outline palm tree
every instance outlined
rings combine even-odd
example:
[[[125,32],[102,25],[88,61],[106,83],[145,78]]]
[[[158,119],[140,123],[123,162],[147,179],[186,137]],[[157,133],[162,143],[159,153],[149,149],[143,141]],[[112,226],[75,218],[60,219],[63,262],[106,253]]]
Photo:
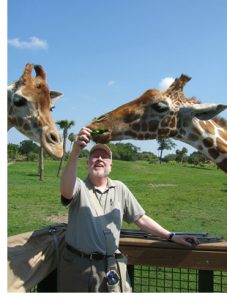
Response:
[[[65,120],[61,120],[56,122],[56,124],[60,127],[58,128],[63,129],[63,155],[60,162],[58,171],[57,176],[60,176],[61,174],[62,169],[65,156],[66,148],[66,142],[68,134],[68,129],[72,127],[75,123],[74,121]]]
[[[162,155],[164,150],[172,150],[170,149],[175,148],[176,144],[170,139],[158,139],[157,141],[159,145],[158,149],[160,152],[159,161],[160,159],[160,165],[162,162]]]
[[[76,135],[74,133],[70,133],[68,137],[68,140],[71,142],[70,147],[70,151],[72,147],[72,145],[73,141],[74,142]]]

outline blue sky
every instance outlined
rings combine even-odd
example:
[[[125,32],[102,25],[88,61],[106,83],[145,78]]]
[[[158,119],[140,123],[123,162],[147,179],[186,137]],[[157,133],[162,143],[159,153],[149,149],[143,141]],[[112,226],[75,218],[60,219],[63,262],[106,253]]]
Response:
[[[8,0],[8,84],[17,79],[22,73],[26,63],[40,64],[46,69],[49,88],[64,92],[64,97],[57,102],[53,115],[55,121],[64,119],[73,120],[75,125],[70,132],[76,133],[92,119],[121,105],[136,98],[149,88],[159,88],[159,84],[162,79],[168,77],[177,77],[182,73],[190,75],[192,79],[185,88],[185,96],[195,96],[204,103],[227,103],[227,1],[187,0],[74,0]],[[130,141],[145,151],[151,151],[157,154],[157,141]],[[18,143],[26,138],[14,129],[8,132],[8,143]],[[195,150],[183,143],[177,143],[178,148],[187,147],[190,152]],[[220,115],[227,118],[227,110]]]

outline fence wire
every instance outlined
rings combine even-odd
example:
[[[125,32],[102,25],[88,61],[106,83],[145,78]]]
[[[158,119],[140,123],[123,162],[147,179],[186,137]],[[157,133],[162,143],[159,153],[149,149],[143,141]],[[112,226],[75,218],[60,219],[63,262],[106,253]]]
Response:
[[[142,293],[160,293],[158,292],[167,293],[199,293],[199,270],[191,269],[172,268],[134,265],[133,275],[133,292]],[[213,292],[220,293],[227,293],[227,272],[217,271],[213,271]],[[28,292],[36,293],[39,292],[37,286],[32,289]],[[47,289],[47,290],[41,292],[53,292]],[[48,285],[45,286],[48,287]]]
[[[169,292],[187,292],[194,293],[198,292],[198,270],[190,269],[181,269],[173,268],[157,267],[136,265],[134,267],[134,281],[133,292]],[[227,272],[214,271],[213,280],[214,278],[213,291],[216,292],[227,292]]]

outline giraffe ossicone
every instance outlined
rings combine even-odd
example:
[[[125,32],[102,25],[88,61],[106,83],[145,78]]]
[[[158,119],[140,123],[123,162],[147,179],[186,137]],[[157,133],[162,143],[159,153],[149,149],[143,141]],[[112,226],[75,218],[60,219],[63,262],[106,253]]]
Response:
[[[162,92],[155,89],[151,89],[145,92],[142,96],[111,111],[94,120],[86,126],[92,129],[96,130],[101,128],[106,129],[103,133],[94,137],[93,140],[99,143],[107,143],[111,141],[131,139],[140,140],[161,139],[172,138],[189,144],[203,153],[211,160],[215,162],[223,171],[227,172],[227,121],[216,117],[219,113],[226,109],[227,105],[223,104],[205,104],[201,103],[195,98],[186,98],[183,92],[184,86],[191,78],[183,74],[174,81],[166,91]]]
[[[14,127],[23,134],[36,142],[40,143],[46,152],[53,157],[57,159],[61,158],[63,154],[63,145],[61,137],[55,126],[50,113],[54,105],[54,101],[64,95],[60,92],[54,91],[50,91],[47,84],[46,74],[41,65],[26,64],[23,74],[19,79],[8,86],[8,130],[13,127]],[[32,75],[33,67],[37,76],[33,77]]]

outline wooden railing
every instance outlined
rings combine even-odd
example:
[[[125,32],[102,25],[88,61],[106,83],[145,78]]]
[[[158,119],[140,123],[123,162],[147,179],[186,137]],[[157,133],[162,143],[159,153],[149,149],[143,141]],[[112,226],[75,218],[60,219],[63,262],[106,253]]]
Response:
[[[175,291],[176,284],[180,285],[177,292],[210,292],[214,291],[223,292],[227,292],[227,242],[221,237],[210,237],[205,233],[196,233],[201,242],[199,245],[190,247],[183,246],[169,241],[163,241],[156,237],[151,236],[139,230],[129,230],[125,229],[121,230],[120,249],[128,258],[128,268],[132,284],[135,282],[134,291],[163,292]],[[29,232],[14,236],[8,238],[8,291],[13,292],[35,291],[40,292],[57,292],[57,274],[56,269],[65,244],[65,238],[66,224],[55,224],[33,232]],[[160,273],[164,275],[160,281]],[[154,287],[153,282],[158,282]],[[188,286],[193,282],[193,287]],[[152,272],[152,276],[148,275]],[[162,279],[163,284],[160,283]]]
[[[198,281],[197,288],[194,292],[214,292],[214,271],[220,271],[224,272],[227,271],[227,242],[209,243],[203,244],[190,248],[179,245],[171,242],[154,240],[131,238],[120,238],[120,249],[128,258],[128,269],[132,285],[134,285],[134,274],[135,276],[134,266],[150,266],[172,268],[180,268],[197,270],[198,276],[195,277]],[[54,271],[44,280],[38,285],[38,292],[56,292],[56,271]],[[222,291],[227,292],[227,272],[223,280],[221,279],[222,284],[226,286],[221,288]]]
[[[194,269],[198,270],[198,292],[210,292],[214,291],[213,286],[213,271],[227,271],[227,242],[207,243],[203,243],[197,246],[190,247],[185,247],[171,242],[154,240],[131,238],[121,238],[120,243],[120,249],[128,258],[129,271],[132,283],[133,283],[133,274],[134,276],[133,267],[135,265],[141,265],[172,268],[177,268]]]

